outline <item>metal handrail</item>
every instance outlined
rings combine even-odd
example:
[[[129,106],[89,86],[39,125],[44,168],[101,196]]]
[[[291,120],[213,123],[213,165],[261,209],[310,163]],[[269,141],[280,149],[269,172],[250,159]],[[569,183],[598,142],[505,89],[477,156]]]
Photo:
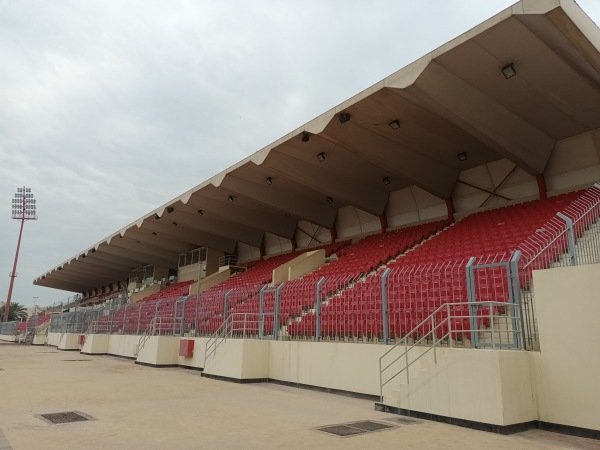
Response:
[[[433,351],[434,357],[434,361],[437,365],[437,342],[449,339],[449,345],[452,349],[453,345],[452,333],[453,332],[451,319],[456,317],[467,318],[472,317],[472,314],[459,316],[451,314],[451,306],[469,306],[468,302],[454,302],[452,303],[446,303],[438,307],[410,331],[379,358],[380,386],[380,400],[383,401],[383,387],[405,371],[408,383],[410,383],[409,368],[417,361],[431,351]],[[410,363],[408,356],[409,352],[423,342],[429,340],[431,335],[431,345],[422,353],[412,361]],[[513,307],[517,305],[504,302],[488,301],[481,301],[476,303],[478,307],[485,306],[490,306],[490,320],[493,313],[493,307]],[[409,346],[408,343],[408,338],[424,327],[428,322],[432,323],[430,330]],[[397,362],[405,358],[405,363],[400,369],[384,382],[383,377],[384,373]],[[404,351],[383,368],[383,359],[400,346],[403,346]],[[446,323],[448,324],[448,331],[438,338],[437,330]],[[438,313],[446,309],[447,314],[436,324]],[[457,331],[463,332],[476,331],[474,330],[466,329],[456,330]],[[510,315],[514,315],[518,312],[518,308],[514,308]],[[519,318],[518,314],[514,318]]]
[[[208,340],[205,347],[205,352],[204,365],[206,365],[206,361],[211,355],[215,354],[219,346],[227,340],[227,338],[232,338],[241,330],[241,336],[244,340],[249,335],[248,331],[254,331],[259,332],[259,329],[248,329],[248,322],[256,322],[260,320],[260,313],[230,313],[227,317],[216,331],[211,336]],[[261,314],[263,317],[270,316],[274,316],[274,313],[269,312]],[[258,320],[248,320],[248,316],[254,317]],[[243,324],[243,326],[238,328],[235,324]],[[241,320],[237,318],[241,316]],[[274,328],[277,324],[273,324]]]
[[[225,332],[227,324],[231,316],[228,317],[208,340],[205,347],[204,367],[206,367],[206,362],[209,356],[215,354],[217,349],[221,342],[225,341],[227,336]],[[220,342],[219,338],[222,338]]]

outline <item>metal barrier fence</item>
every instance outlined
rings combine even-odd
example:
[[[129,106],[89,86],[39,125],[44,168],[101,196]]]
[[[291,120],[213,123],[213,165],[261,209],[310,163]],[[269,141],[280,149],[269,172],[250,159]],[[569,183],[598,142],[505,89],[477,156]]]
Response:
[[[454,345],[485,347],[490,334],[498,333],[501,321],[510,322],[510,330],[518,330],[521,341],[512,343],[513,347],[536,348],[538,338],[532,275],[533,270],[600,261],[600,186],[594,186],[540,228],[513,251],[474,258],[407,266],[395,265],[391,268],[382,268],[374,273],[357,275],[342,274],[318,279],[309,277],[276,285],[256,285],[224,290],[215,288],[197,295],[151,302],[140,302],[109,310],[94,310],[95,317],[87,310],[82,317],[65,312],[65,323],[84,323],[83,329],[91,325],[90,332],[133,334],[154,333],[196,336],[213,336],[218,332],[235,337],[393,343],[406,339],[419,342],[427,335],[431,335],[432,324],[428,317],[444,305],[454,305],[446,317],[463,319],[452,321],[452,328],[462,339],[452,339]],[[154,317],[164,321],[164,327],[151,327]],[[53,317],[52,330],[61,329]],[[521,309],[518,315],[511,309],[517,306]],[[245,326],[238,324],[242,316],[246,322]],[[230,323],[235,323],[235,333],[231,331]],[[486,309],[483,303],[495,305]]]
[[[0,335],[15,336],[16,332],[19,322],[14,321],[12,322],[0,322]]]
[[[539,338],[535,308],[535,296],[533,278],[533,270],[588,264],[600,262],[600,226],[599,222],[600,214],[600,185],[596,184],[545,224],[519,246],[523,256],[520,261],[518,270],[521,293],[522,314],[527,348],[537,349]]]

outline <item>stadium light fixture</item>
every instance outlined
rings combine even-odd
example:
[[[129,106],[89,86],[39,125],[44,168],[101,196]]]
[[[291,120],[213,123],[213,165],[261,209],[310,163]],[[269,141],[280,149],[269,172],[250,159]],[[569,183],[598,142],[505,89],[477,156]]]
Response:
[[[157,236],[157,234],[154,230],[152,233],[153,236]]]
[[[231,203],[235,202],[234,201],[234,196],[230,195],[228,198],[228,201]]]
[[[204,211],[202,209],[198,209],[197,212],[197,214],[202,215],[200,216],[204,215]]]
[[[174,208],[170,206],[166,208],[167,213],[171,214],[170,213],[174,212]]]
[[[339,119],[340,123],[345,123],[349,121],[351,117],[351,114],[342,112],[342,113],[339,114]]]
[[[466,152],[460,152],[456,155],[458,160],[462,162],[466,161],[468,158],[468,156]]]
[[[155,220],[159,220],[160,218],[160,216],[159,215],[155,213],[154,218]]]
[[[390,178],[386,176],[382,178],[382,183],[387,186],[388,185],[389,185],[391,181],[390,182]]]
[[[316,156],[319,162],[324,162],[325,160],[325,156],[324,152],[321,152],[316,155],[318,156]]]
[[[400,127],[400,121],[397,119],[389,123],[390,128],[395,131],[399,129]]]
[[[506,79],[509,79],[513,77],[517,74],[515,69],[513,63],[510,63],[502,68],[502,73]]]
[[[268,185],[272,185],[273,183],[272,177],[267,177],[265,180],[266,184]]]
[[[326,198],[327,203],[328,202],[329,203],[333,203],[333,198],[329,196]]]
[[[177,227],[178,225],[179,224],[175,221],[173,221],[172,224],[173,226]]]
[[[36,201],[30,188],[24,186],[18,189],[12,200],[12,219],[21,220],[20,229],[12,272],[8,275],[11,279],[3,316],[3,321],[6,322],[8,318],[14,283],[17,273],[16,271],[24,223],[25,221],[32,220],[37,220],[36,209]]]
[[[302,133],[302,137],[301,139],[303,143],[309,142],[310,138],[310,134],[308,132],[304,132]]]

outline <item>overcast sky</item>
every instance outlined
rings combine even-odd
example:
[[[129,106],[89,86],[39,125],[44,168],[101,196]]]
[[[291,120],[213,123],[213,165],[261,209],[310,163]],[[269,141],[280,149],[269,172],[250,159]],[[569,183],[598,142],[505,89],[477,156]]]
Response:
[[[33,286],[32,280],[51,268],[359,92],[514,3],[510,0],[392,0],[216,1],[146,0],[56,1],[0,0],[0,206],[0,293],[0,299],[7,295],[20,222],[10,219],[12,197],[20,185],[31,187],[37,199],[39,221],[26,223],[12,301],[32,305],[34,295],[43,306],[64,299],[72,293]],[[579,4],[596,23],[600,23],[600,1],[580,0]]]

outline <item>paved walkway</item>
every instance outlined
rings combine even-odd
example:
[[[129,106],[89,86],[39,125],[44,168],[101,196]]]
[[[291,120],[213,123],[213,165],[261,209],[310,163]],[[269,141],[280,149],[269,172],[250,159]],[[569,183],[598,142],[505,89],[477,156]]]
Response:
[[[510,436],[503,436],[427,421],[409,424],[400,423],[400,416],[374,411],[374,402],[271,384],[236,384],[201,378],[199,372],[183,369],[157,369],[136,365],[131,361],[111,357],[82,355],[77,352],[63,352],[47,347],[1,345],[0,350],[0,427],[13,450],[52,449],[68,450],[95,449],[284,449],[288,450],[314,448],[339,449],[510,449],[599,449],[600,442],[534,430]],[[315,429],[319,427],[363,420],[369,420],[395,425],[389,429],[347,437],[332,436]],[[97,419],[53,426],[35,415],[76,410]]]

